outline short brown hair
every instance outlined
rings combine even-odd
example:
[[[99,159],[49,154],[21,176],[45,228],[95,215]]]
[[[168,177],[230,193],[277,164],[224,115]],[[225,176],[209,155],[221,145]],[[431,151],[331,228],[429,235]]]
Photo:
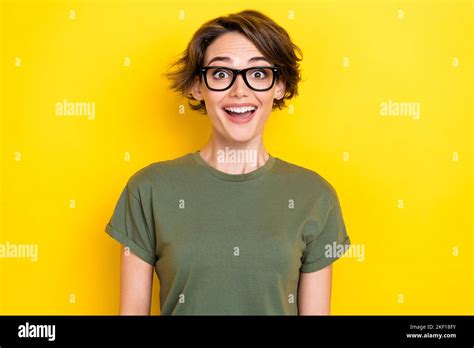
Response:
[[[203,113],[207,113],[205,102],[200,100],[198,104],[193,104],[192,101],[196,101],[190,91],[196,76],[201,79],[199,68],[204,64],[204,57],[207,47],[220,35],[229,32],[239,32],[248,38],[262,53],[267,59],[280,68],[279,78],[285,83],[285,94],[282,99],[274,100],[272,109],[285,107],[285,99],[289,100],[298,94],[298,83],[301,79],[301,75],[298,62],[302,60],[302,53],[301,49],[292,42],[286,30],[264,14],[254,10],[245,10],[238,13],[219,17],[208,21],[201,26],[194,35],[181,55],[170,65],[170,69],[176,67],[176,71],[171,71],[163,74],[172,81],[171,89],[179,93],[189,99],[188,103],[192,109]],[[301,56],[301,58],[297,57],[296,52]]]

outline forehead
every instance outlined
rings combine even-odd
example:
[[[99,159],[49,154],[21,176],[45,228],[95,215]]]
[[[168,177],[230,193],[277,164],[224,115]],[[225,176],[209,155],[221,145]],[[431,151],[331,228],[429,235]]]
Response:
[[[207,47],[204,58],[204,64],[207,65],[215,57],[227,57],[230,59],[226,62],[236,65],[241,65],[246,64],[250,58],[257,57],[263,57],[263,55],[249,39],[240,33],[230,32],[221,35],[217,38]],[[223,61],[219,59],[218,63],[222,63]]]

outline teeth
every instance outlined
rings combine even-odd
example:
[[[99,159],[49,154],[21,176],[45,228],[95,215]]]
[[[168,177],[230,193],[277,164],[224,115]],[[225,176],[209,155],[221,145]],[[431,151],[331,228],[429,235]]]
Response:
[[[244,113],[246,112],[255,110],[257,108],[250,106],[246,106],[248,107],[235,107],[225,108],[225,110],[237,113]]]

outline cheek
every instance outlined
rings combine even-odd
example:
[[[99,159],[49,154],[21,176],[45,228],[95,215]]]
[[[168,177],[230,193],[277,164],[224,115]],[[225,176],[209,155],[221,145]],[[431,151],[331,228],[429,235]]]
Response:
[[[208,109],[212,108],[213,109],[218,109],[218,106],[222,99],[224,98],[222,96],[212,92],[206,91],[204,92],[203,93],[203,97],[205,102]]]
[[[273,105],[273,99],[274,101],[273,94],[274,93],[270,93],[260,98],[261,106],[263,108],[266,110],[271,110]]]

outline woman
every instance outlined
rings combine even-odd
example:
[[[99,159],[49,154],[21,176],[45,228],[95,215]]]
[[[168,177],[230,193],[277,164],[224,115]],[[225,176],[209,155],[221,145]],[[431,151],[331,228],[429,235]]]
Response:
[[[178,70],[166,74],[173,81],[172,88],[188,97],[191,108],[207,114],[212,124],[212,135],[203,149],[172,160],[152,163],[131,176],[119,199],[113,215],[106,227],[106,231],[125,246],[122,256],[120,314],[149,314],[154,267],[160,282],[161,314],[284,314],[288,315],[329,314],[332,274],[331,263],[341,256],[330,248],[350,245],[336,192],[326,180],[313,171],[284,161],[268,153],[263,144],[263,130],[271,111],[285,106],[284,100],[297,95],[297,84],[300,80],[297,52],[302,53],[291,41],[286,31],[272,20],[259,12],[249,10],[208,21],[196,32],[181,58],[174,63]]]

